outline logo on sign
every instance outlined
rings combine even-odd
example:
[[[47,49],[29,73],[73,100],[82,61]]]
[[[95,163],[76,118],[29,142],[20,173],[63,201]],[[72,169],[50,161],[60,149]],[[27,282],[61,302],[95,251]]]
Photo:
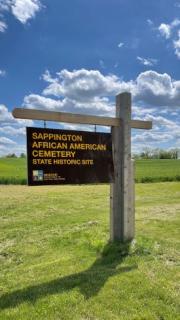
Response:
[[[33,181],[43,181],[43,170],[33,170]]]

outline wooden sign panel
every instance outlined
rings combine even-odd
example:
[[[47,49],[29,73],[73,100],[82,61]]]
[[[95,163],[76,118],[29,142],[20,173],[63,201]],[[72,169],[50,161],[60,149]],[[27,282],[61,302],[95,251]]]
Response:
[[[40,185],[63,184],[79,184],[88,183],[113,182],[113,171],[112,148],[112,141],[110,133],[100,133],[81,131],[60,130],[54,129],[47,129],[28,127],[27,130],[27,147],[28,169],[28,185]]]

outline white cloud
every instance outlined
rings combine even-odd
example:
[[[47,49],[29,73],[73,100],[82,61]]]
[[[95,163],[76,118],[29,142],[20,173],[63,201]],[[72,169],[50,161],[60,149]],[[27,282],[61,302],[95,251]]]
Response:
[[[31,126],[33,125],[33,121],[31,120],[19,119],[15,119],[12,115],[12,113],[8,111],[8,108],[4,105],[0,105],[0,120],[1,128],[3,128],[5,126],[14,126],[18,128],[26,126]]]
[[[8,11],[12,3],[12,0],[0,0],[0,11]]]
[[[180,134],[173,134],[173,136],[171,132],[164,133],[159,130],[158,132],[149,132],[145,131],[141,133],[138,133],[132,137],[132,151],[135,152],[141,152],[144,147],[155,148],[163,148],[163,145],[166,150],[167,146],[171,146],[171,148],[176,146],[179,147],[179,145],[175,143],[179,140]]]
[[[128,91],[132,92],[133,98],[133,115],[135,118],[153,121],[153,130],[145,133],[137,133],[135,138],[133,138],[133,143],[141,147],[147,143],[153,146],[161,144],[174,143],[179,139],[180,132],[178,115],[172,120],[167,117],[169,112],[177,112],[180,105],[180,81],[173,80],[169,74],[161,74],[151,70],[140,73],[136,79],[125,82],[120,78],[112,74],[108,75],[104,75],[100,72],[96,70],[90,70],[82,69],[73,71],[63,70],[57,73],[54,78],[47,70],[42,77],[47,84],[42,94],[33,94],[25,96],[23,106],[29,108],[33,108],[58,111],[111,116],[115,116],[115,95],[123,91]],[[6,137],[24,136],[24,125],[33,125],[32,120],[24,120],[14,119],[6,106],[0,104],[0,119],[1,125],[0,132],[0,136]],[[68,125],[69,128],[77,128],[77,126]],[[2,154],[2,147],[0,148],[0,154]]]
[[[6,75],[6,71],[4,70],[0,70],[0,77],[4,77]]]
[[[178,33],[178,39],[173,41],[174,46],[175,50],[175,53],[180,60],[180,30]]]
[[[5,32],[7,28],[7,25],[4,21],[0,21],[0,32]]]
[[[11,113],[10,113],[5,105],[0,105],[0,123],[2,124],[4,122],[11,122],[13,119],[13,117]]]
[[[102,115],[109,114],[113,111],[109,101],[107,98],[101,98],[95,97],[93,101],[87,102],[83,102],[67,98],[65,98],[61,100],[56,100],[51,98],[47,98],[40,95],[30,94],[32,95],[26,96],[25,95],[23,106],[24,104],[24,107],[35,109],[33,108],[39,109],[50,110],[55,111],[70,112],[93,114],[94,113]]]
[[[133,117],[139,119],[153,121],[153,130],[149,132],[145,132],[137,133],[133,141],[133,148],[136,146],[141,149],[144,145],[156,146],[160,146],[177,141],[179,127],[178,123],[160,115],[161,111],[166,111],[166,115],[170,112],[180,107],[180,81],[173,80],[169,74],[161,74],[151,70],[140,73],[136,79],[125,82],[114,75],[104,75],[96,70],[88,70],[83,69],[73,71],[63,70],[57,73],[54,78],[47,70],[43,78],[48,84],[43,91],[43,95],[31,95],[24,98],[24,106],[30,107],[37,106],[44,109],[57,110],[68,112],[94,114],[110,116],[115,116],[115,104],[114,99],[116,94],[123,91],[130,91],[133,95],[133,102],[136,103],[133,107]],[[68,125],[68,128],[77,128],[76,126]],[[47,97],[48,95],[56,97],[55,99]],[[161,110],[160,106],[164,107]],[[113,96],[113,103],[111,98]]]
[[[0,137],[0,145],[7,145],[8,144],[9,145],[16,144],[16,142],[8,138],[3,136],[4,137]]]
[[[118,45],[119,48],[123,47],[124,45],[123,41],[122,43],[121,41]]]
[[[151,70],[140,74],[137,78],[134,84],[133,93],[134,91],[134,97],[136,101],[141,101],[145,103],[147,103],[153,106],[180,106],[180,81],[176,81],[171,78],[170,75],[166,74],[167,73],[161,74]]]
[[[172,42],[172,47],[173,45],[175,55],[180,59],[180,28],[179,30],[180,23],[180,19],[175,18],[170,24],[168,24],[162,23],[158,28],[159,31],[162,36],[165,37],[166,40],[171,40]]]
[[[137,55],[137,60],[142,64],[146,66],[152,66],[156,64],[157,64],[157,59],[149,58],[145,58],[138,56]]]
[[[7,25],[4,19],[5,14],[8,12],[12,13],[15,18],[23,24],[26,24],[28,20],[29,20],[35,17],[36,13],[41,10],[42,6],[40,0],[0,0],[0,15],[3,20],[4,21],[0,21],[0,32],[5,32],[7,28]]]
[[[42,76],[41,78],[40,76],[40,80],[42,77],[43,80],[49,83],[54,83],[58,81],[58,78],[52,78],[51,74],[50,74],[49,70],[46,70]]]
[[[8,125],[8,126],[6,125],[2,127],[0,127],[0,133],[6,134],[6,135],[10,136],[14,136],[25,135],[26,131],[25,132],[25,128],[24,126],[19,128],[12,126]]]
[[[178,139],[180,139],[180,118],[179,120],[177,116],[174,120],[159,115],[159,109],[157,108],[151,109],[147,109],[147,111],[145,114],[145,109],[144,107],[142,115],[141,113],[141,107],[140,110],[137,114],[140,115],[136,117],[136,119],[143,120],[152,121],[153,123],[153,129],[149,131],[141,131],[143,132],[136,131],[132,138],[132,146],[133,152],[139,152],[141,151],[143,147],[147,147],[154,148],[156,147],[161,148],[164,146],[166,148],[171,145],[174,147],[177,143]],[[134,108],[138,110],[138,107]],[[169,116],[169,114],[166,115]]]
[[[165,37],[167,39],[169,39],[171,37],[172,33],[173,30],[180,25],[180,21],[179,19],[175,19],[169,24],[163,23],[162,22],[158,28],[159,31],[161,35]]]
[[[174,121],[168,119],[164,117],[158,115],[146,114],[143,119],[147,121],[151,121],[153,122],[153,126],[157,131],[157,129],[161,131],[161,134],[163,130],[167,131],[173,136],[172,132],[177,131],[179,128],[179,124]]]
[[[55,110],[59,110],[62,108],[63,104],[61,100],[57,100],[49,98],[44,97],[36,94],[31,94],[29,95],[24,97],[24,106],[28,107],[26,108],[39,109]]]
[[[180,25],[180,20],[178,19],[174,19],[171,24],[171,27],[172,29]]]
[[[161,23],[161,24],[158,29],[159,29],[159,31],[161,34],[163,36],[167,39],[169,39],[171,35],[171,26],[169,24]]]
[[[104,75],[96,70],[88,70],[83,69],[73,71],[63,70],[57,73],[54,78],[48,71],[42,76],[47,84],[42,95],[32,94],[24,98],[24,107],[58,111],[111,116],[115,116],[115,95],[126,90],[132,92],[133,98],[133,118],[144,120],[148,120],[153,122],[153,130],[146,132],[137,132],[133,139],[133,150],[137,149],[141,150],[143,146],[160,147],[175,143],[179,138],[180,131],[179,126],[179,119],[177,115],[173,120],[168,119],[168,115],[178,111],[178,107],[180,107],[180,81],[176,81],[167,74],[161,74],[151,70],[140,73],[136,79],[126,82],[114,75]],[[63,125],[64,128],[75,129],[93,129],[90,127],[82,127],[71,125]]]
[[[148,25],[152,27],[154,24],[152,20],[151,19],[147,19],[147,21]]]
[[[28,126],[33,126],[33,121],[31,120],[19,119],[14,119],[11,112],[9,112],[8,108],[4,105],[0,105],[0,156],[6,155],[9,153],[13,153],[20,154],[20,153],[25,151],[25,134],[26,130],[25,127]],[[18,143],[14,140],[18,139]]]
[[[136,104],[133,108],[133,113],[137,118],[149,114],[154,114],[155,107],[164,107],[157,109],[159,113],[168,113],[171,107],[172,111],[177,111],[180,106],[180,81],[175,81],[167,74],[160,74],[154,71],[147,71],[139,74],[139,76],[134,80],[126,82],[113,75],[104,75],[98,71],[81,69],[83,70],[70,71],[64,70],[56,74],[54,79],[47,70],[43,77],[43,79],[48,83],[47,87],[43,90],[43,95],[33,94],[25,96],[24,99],[23,106],[29,108],[33,108],[56,111],[80,113],[93,114],[105,116],[115,116],[115,95],[126,90],[132,92],[133,98],[133,102]],[[48,97],[49,94],[52,98]],[[138,104],[142,107],[136,105]]]
[[[143,117],[148,114],[153,114],[157,111],[156,108],[150,108],[139,106],[137,106],[133,104],[132,109],[132,111],[134,118],[139,118]]]
[[[85,131],[94,131],[94,125],[90,125],[76,124],[67,124],[63,123],[62,126],[64,130],[70,130]],[[98,130],[99,132],[99,128],[98,126]],[[104,127],[103,128],[104,130]]]
[[[54,80],[51,78],[49,79],[50,85],[44,89],[43,94],[46,95],[53,95],[57,97],[66,97],[72,100],[76,100],[80,102],[86,102],[95,101],[95,97],[99,97],[111,95],[115,95],[118,91],[123,90],[125,91],[131,89],[131,81],[127,83],[120,80],[117,76],[113,75],[109,75],[105,76],[97,70],[87,70],[85,69],[75,70],[71,72],[65,69],[58,73],[57,72],[57,76]]]
[[[12,2],[11,9],[13,14],[21,23],[25,24],[29,19],[34,18],[37,12],[40,11],[41,7],[41,4],[39,0],[15,0]]]
[[[99,110],[110,112],[111,106],[109,103],[108,96],[113,97],[117,94],[124,91],[128,91],[132,92],[134,101],[144,103],[153,106],[172,106],[176,107],[180,106],[180,81],[176,81],[171,78],[171,76],[165,73],[161,74],[151,70],[140,73],[138,77],[134,80],[128,81],[126,82],[114,75],[104,75],[96,70],[79,69],[71,72],[67,70],[63,70],[57,73],[55,79],[49,74],[45,73],[44,80],[49,84],[43,91],[43,95],[48,96],[48,95],[55,96],[58,100],[46,98],[51,100],[45,100],[45,97],[39,96],[37,104],[44,108],[47,103],[49,109],[56,109],[60,108],[64,109],[70,105],[71,110],[75,107],[82,109],[87,109],[88,104],[90,109],[95,107],[94,111]],[[31,104],[35,106],[35,100],[33,103],[33,98],[37,98],[35,94],[25,97],[24,104],[29,106],[29,96]]]
[[[133,138],[132,136],[132,142],[135,143],[141,143],[139,142],[147,143],[148,141],[148,145],[150,143],[159,143],[157,144],[164,142],[169,142],[167,141],[172,140],[172,138],[171,134],[164,133],[160,132],[154,132],[144,131],[144,132],[136,134]]]
[[[25,144],[14,144],[8,145],[9,144],[4,145],[2,143],[2,145],[0,144],[0,156],[5,156],[11,153],[11,154],[13,153],[17,155],[20,155],[22,153],[26,153],[26,149]]]

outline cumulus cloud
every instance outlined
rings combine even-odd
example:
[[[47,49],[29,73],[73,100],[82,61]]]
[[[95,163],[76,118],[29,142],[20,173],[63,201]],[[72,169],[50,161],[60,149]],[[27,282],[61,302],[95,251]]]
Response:
[[[172,47],[174,48],[174,52],[178,59],[179,58],[180,60],[180,30],[179,28],[180,24],[180,20],[176,18],[169,24],[161,23],[159,27],[158,26],[159,33],[160,31],[161,36],[165,37],[166,40],[168,40],[172,41]]]
[[[56,111],[81,113],[102,115],[103,116],[115,116],[115,109],[114,105],[115,95],[121,92],[128,91],[132,93],[133,100],[134,104],[139,106],[134,108],[138,113],[143,111],[138,107],[143,105],[151,111],[154,107],[164,107],[159,109],[159,112],[164,112],[173,107],[174,113],[180,105],[180,81],[176,81],[171,78],[171,76],[165,73],[161,74],[151,70],[140,73],[136,79],[126,82],[114,75],[104,75],[96,70],[88,70],[82,69],[73,71],[63,70],[57,73],[53,78],[49,71],[46,71],[42,77],[47,84],[41,95],[39,94],[31,94],[24,97],[23,106],[29,108],[35,108]]]
[[[173,30],[180,25],[180,21],[179,19],[175,19],[169,24],[163,23],[162,22],[158,28],[159,31],[161,35],[165,37],[167,39],[169,39],[172,35]]]
[[[39,109],[55,110],[59,110],[61,109],[63,104],[61,100],[57,100],[49,98],[44,97],[37,94],[31,94],[29,95],[24,97],[24,106],[28,107],[26,108]]]
[[[11,122],[13,120],[13,116],[12,115],[8,110],[6,106],[1,104],[0,107],[0,123],[2,124],[4,122]]]
[[[171,78],[167,73],[161,74],[158,73],[154,71],[147,71],[145,72],[140,74],[137,78],[134,84],[133,93],[134,91],[134,97],[136,101],[141,101],[148,104],[156,106],[180,106],[180,81],[176,81]]]
[[[34,18],[36,14],[41,8],[41,4],[39,0],[14,0],[13,2],[12,0],[11,9],[13,14],[21,23],[25,24],[29,19]]]
[[[133,92],[132,93],[134,101],[139,103],[141,102],[153,106],[180,106],[180,81],[173,80],[170,75],[165,73],[163,74],[151,70],[140,73],[136,79],[126,82],[114,75],[104,75],[96,70],[90,70],[82,69],[73,71],[64,70],[58,72],[54,78],[47,71],[43,76],[44,79],[48,84],[43,91],[43,96],[38,96],[39,103],[43,108],[47,104],[50,109],[57,108],[65,109],[69,105],[78,107],[81,109],[84,104],[84,109],[88,105],[93,108],[97,105],[97,109],[108,112],[110,112],[111,108],[109,97],[113,97],[120,92],[127,91]],[[29,106],[29,97],[31,101],[31,105],[35,104],[32,99],[38,97],[31,95],[25,98],[24,104]],[[49,98],[51,100],[45,100],[45,96],[50,96],[54,96],[57,100]]]
[[[38,11],[40,11],[42,7],[40,0],[1,0],[0,5],[0,13],[2,20],[1,22],[0,20],[0,32],[5,32],[7,28],[7,23],[6,25],[5,18],[6,12],[8,12],[12,13],[15,18],[23,24],[26,24],[28,20],[34,18]]]
[[[0,105],[0,137],[1,135],[11,136],[24,136],[25,134],[25,127],[28,126],[33,126],[33,122],[32,120],[18,119],[14,119],[11,112],[9,112],[8,108],[4,105]],[[1,142],[2,144],[2,139]],[[7,142],[8,144],[8,139]]]
[[[0,120],[1,126],[7,125],[22,126],[31,126],[33,125],[33,121],[31,120],[20,119],[16,119],[13,117],[11,112],[9,112],[8,108],[4,105],[0,104]]]
[[[152,66],[156,64],[157,64],[157,59],[149,58],[142,58],[144,57],[137,56],[137,60],[142,64],[145,66]]]
[[[166,73],[162,74],[151,70],[140,73],[136,79],[126,82],[114,75],[104,75],[96,70],[88,70],[83,69],[74,71],[62,70],[53,76],[47,70],[42,77],[47,84],[44,89],[41,95],[35,94],[27,95],[24,99],[23,106],[29,108],[37,108],[37,109],[88,114],[92,114],[108,116],[115,116],[115,95],[124,91],[128,91],[132,93],[133,99],[133,118],[141,120],[153,121],[153,130],[148,132],[144,131],[133,134],[132,145],[134,151],[140,151],[142,147],[148,145],[154,147],[162,147],[163,144],[174,143],[179,140],[180,130],[180,120],[178,107],[180,107],[180,82],[173,79]],[[75,129],[79,128],[79,126],[65,125],[64,128]],[[168,119],[170,113],[176,112],[175,119]]]
[[[96,97],[91,101],[87,103],[88,102],[83,102],[66,98],[65,98],[61,100],[57,100],[50,98],[44,97],[40,95],[34,94],[30,94],[32,95],[25,96],[23,106],[29,108],[35,109],[40,109],[56,111],[69,112],[84,113],[91,114],[95,113],[101,115],[105,115],[109,114],[110,115],[113,111],[110,103],[108,99],[109,98],[100,98]]]
[[[35,94],[27,95],[24,99],[23,107],[31,108],[88,114],[92,114],[110,116],[115,116],[115,95],[126,90],[132,92],[133,100],[133,118],[142,120],[153,121],[153,130],[148,132],[144,132],[133,134],[133,150],[137,149],[137,145],[140,151],[143,146],[148,144],[153,147],[162,147],[163,144],[171,143],[175,144],[178,139],[180,133],[179,126],[179,119],[177,113],[174,120],[168,118],[168,113],[177,112],[180,105],[180,82],[173,79],[167,73],[161,74],[151,70],[140,73],[136,79],[126,82],[114,75],[105,75],[96,70],[89,70],[83,69],[74,71],[62,70],[53,76],[47,70],[41,78],[47,83],[41,95]],[[79,129],[79,126],[65,125],[64,128],[75,129]],[[88,126],[87,129],[92,130]]]
[[[89,70],[83,69],[71,71],[65,69],[58,73],[57,72],[57,77],[53,79],[49,77],[48,81],[50,84],[44,89],[43,93],[45,96],[49,95],[53,95],[57,97],[62,97],[64,96],[70,99],[79,101],[83,102],[94,101],[96,97],[100,97],[104,96],[115,95],[120,89],[126,91],[131,89],[131,81],[127,83],[122,81],[115,75],[109,75],[105,76],[97,70]]]
[[[180,135],[179,124],[178,107],[180,107],[180,82],[173,79],[167,73],[161,74],[151,70],[141,73],[133,80],[125,82],[120,78],[112,74],[105,75],[96,70],[91,70],[82,69],[73,71],[63,70],[57,73],[53,77],[48,70],[43,74],[42,78],[46,84],[42,94],[31,94],[24,97],[23,107],[56,111],[71,112],[87,114],[92,114],[110,116],[115,116],[115,95],[126,90],[132,92],[133,98],[133,118],[153,121],[153,130],[149,132],[144,132],[138,133],[134,136],[133,141],[134,145],[147,144],[151,143],[158,146],[158,144],[178,141]],[[0,120],[1,124],[0,135],[4,136],[5,131],[8,139],[14,136],[24,136],[24,125],[33,125],[32,120],[22,120],[14,119],[6,106],[0,104]],[[167,119],[168,112],[176,113],[173,120]]]
[[[159,31],[161,34],[163,36],[167,39],[169,39],[171,35],[171,25],[163,23],[160,23],[162,24],[158,27]]]

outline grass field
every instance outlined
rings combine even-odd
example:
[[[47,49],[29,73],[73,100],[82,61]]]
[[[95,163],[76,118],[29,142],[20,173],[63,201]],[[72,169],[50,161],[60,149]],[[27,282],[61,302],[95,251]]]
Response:
[[[0,184],[26,184],[27,182],[27,177],[26,179],[27,173],[27,160],[24,158],[0,158]]]
[[[180,160],[137,160],[135,163],[136,171],[135,176],[136,182],[150,182],[173,181],[180,181]],[[26,179],[27,173],[26,163],[26,159],[12,158],[13,159],[7,158],[0,158],[0,184],[25,184],[27,183]]]
[[[136,182],[148,182],[169,181],[180,181],[180,160],[159,159],[161,160],[137,160],[135,164],[136,164]]]
[[[109,232],[109,186],[105,185],[41,187],[12,186],[0,186],[0,292],[0,320],[7,320],[114,320],[172,320],[179,319],[178,306],[178,269],[180,246],[179,242],[180,182],[168,182],[167,183],[145,184],[136,184],[136,240],[131,245],[108,244]]]

